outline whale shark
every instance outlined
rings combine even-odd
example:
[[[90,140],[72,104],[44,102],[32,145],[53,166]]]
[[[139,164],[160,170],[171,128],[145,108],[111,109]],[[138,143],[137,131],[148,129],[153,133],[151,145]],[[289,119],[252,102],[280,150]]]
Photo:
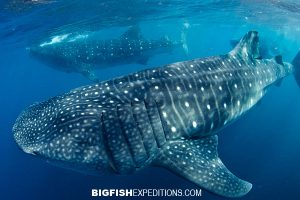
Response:
[[[95,84],[87,85],[26,108],[18,117],[13,127],[14,138],[19,147],[25,152],[46,160],[57,165],[86,173],[99,174],[130,174],[149,166],[157,166],[165,168],[201,187],[213,193],[226,197],[239,197],[248,193],[252,189],[252,184],[239,178],[227,169],[218,155],[217,147],[218,143],[218,135],[222,129],[240,117],[259,102],[272,85],[278,85],[281,80],[288,75],[294,74],[300,87],[300,52],[291,63],[283,62],[281,55],[270,59],[262,59],[259,53],[259,37],[257,31],[249,31],[240,41],[235,48],[226,55],[214,56],[169,64],[161,67],[148,69]]]
[[[73,33],[54,36],[47,40],[33,45],[28,48],[31,56],[56,69],[67,72],[77,72],[82,74],[86,77],[93,81],[99,81],[93,70],[112,66],[136,63],[146,65],[150,57],[163,53],[170,53],[175,47],[182,46],[186,52],[187,48],[184,31],[182,33],[182,41],[172,41],[166,36],[156,40],[145,39],[142,35],[139,26],[133,26],[118,38],[103,40],[96,32],[82,33]]]

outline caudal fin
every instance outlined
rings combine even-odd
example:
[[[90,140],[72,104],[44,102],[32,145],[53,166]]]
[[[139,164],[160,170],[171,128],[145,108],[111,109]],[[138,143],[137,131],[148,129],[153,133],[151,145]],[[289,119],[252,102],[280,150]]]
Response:
[[[187,53],[188,55],[189,48],[188,50],[187,39],[187,30],[189,29],[190,25],[188,22],[185,22],[183,25],[183,27],[181,33],[181,40],[183,49],[186,55]]]
[[[292,62],[293,65],[295,70],[294,72],[294,76],[297,83],[300,88],[300,51],[299,51]]]

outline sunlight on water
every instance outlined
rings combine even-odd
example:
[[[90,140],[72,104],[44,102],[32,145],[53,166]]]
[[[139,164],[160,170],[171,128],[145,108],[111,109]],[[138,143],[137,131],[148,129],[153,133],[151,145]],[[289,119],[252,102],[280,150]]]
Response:
[[[287,1],[271,0],[257,1],[243,0],[239,1],[235,0],[217,1],[219,0],[201,1],[186,1],[150,0],[144,1],[124,0],[96,1],[90,0],[86,1],[78,0],[52,1],[40,0],[30,1],[13,0],[3,3],[1,12],[3,16],[1,26],[2,29],[0,37],[7,42],[11,40],[24,41],[30,41],[43,34],[52,35],[59,35],[68,32],[81,31],[84,29],[86,31],[102,30],[114,26],[128,26],[149,21],[159,20],[162,23],[169,23],[180,19],[188,21],[194,26],[209,23],[236,27],[240,24],[243,26],[250,26],[254,24],[266,25],[273,28],[279,32],[297,38],[300,34],[299,26],[300,10],[300,2],[296,1]],[[293,28],[292,34],[287,28]]]

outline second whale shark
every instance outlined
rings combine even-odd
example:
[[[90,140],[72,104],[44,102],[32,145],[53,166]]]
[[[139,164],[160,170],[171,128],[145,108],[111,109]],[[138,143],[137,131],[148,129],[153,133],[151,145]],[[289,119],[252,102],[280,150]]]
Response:
[[[82,74],[86,77],[93,81],[99,81],[94,72],[95,69],[100,69],[109,66],[121,65],[133,63],[138,63],[143,65],[147,64],[149,58],[155,55],[163,53],[168,53],[179,46],[183,48],[186,53],[187,51],[186,38],[186,28],[183,29],[181,36],[181,41],[172,41],[166,36],[156,40],[145,39],[142,35],[139,26],[133,26],[118,38],[103,40],[95,33],[88,33],[84,34],[73,33],[54,36],[50,40],[33,45],[28,49],[33,57],[52,67],[65,72],[77,72]]]
[[[121,77],[75,89],[65,94],[54,97],[44,102],[32,105],[21,113],[13,128],[14,138],[21,149],[25,152],[75,170],[100,174],[129,174],[149,166],[157,166],[164,167],[199,186],[219,195],[227,197],[239,197],[248,193],[252,187],[250,183],[239,178],[229,171],[218,156],[217,148],[218,142],[218,134],[223,127],[233,122],[258,103],[272,85],[277,84],[287,75],[294,74],[297,82],[300,87],[300,54],[299,52],[292,63],[283,62],[281,56],[270,59],[262,59],[258,49],[259,43],[258,33],[250,30],[240,41],[234,49],[225,55],[202,58],[170,64],[160,68],[149,69]]]

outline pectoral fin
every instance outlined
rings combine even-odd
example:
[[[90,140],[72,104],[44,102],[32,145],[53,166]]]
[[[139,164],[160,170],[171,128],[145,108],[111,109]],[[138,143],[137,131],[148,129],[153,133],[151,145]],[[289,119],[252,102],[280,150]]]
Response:
[[[78,65],[77,71],[90,80],[94,82],[99,82],[99,80],[94,71],[93,70],[93,65],[88,64],[84,64],[79,66]]]
[[[99,82],[99,80],[95,73],[94,72],[89,70],[84,70],[86,71],[81,71],[81,74],[90,80],[94,82]]]
[[[217,136],[212,136],[195,140],[187,140],[173,141],[164,146],[162,153],[156,161],[156,164],[172,171],[187,179],[201,187],[219,195],[227,197],[239,197],[248,193],[252,187],[251,184],[238,178],[229,171],[218,157],[217,148]]]
[[[275,86],[280,87],[282,83],[282,80],[284,79],[279,79],[279,80],[275,82]]]

